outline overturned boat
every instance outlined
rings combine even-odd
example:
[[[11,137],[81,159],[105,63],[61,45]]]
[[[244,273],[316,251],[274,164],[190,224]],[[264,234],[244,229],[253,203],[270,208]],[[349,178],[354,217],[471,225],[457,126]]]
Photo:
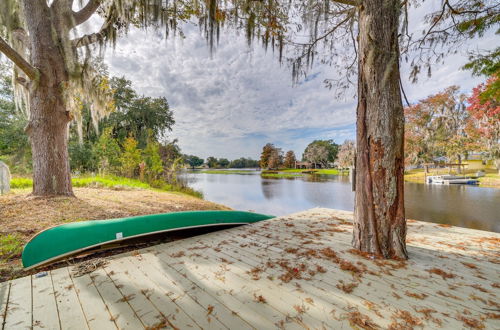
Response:
[[[429,184],[460,184],[475,185],[479,184],[479,180],[473,178],[469,178],[461,176],[447,175],[439,175],[437,176],[430,176],[426,177],[426,183]]]
[[[49,264],[67,257],[76,255],[89,250],[133,238],[161,233],[186,229],[220,226],[232,226],[252,223],[273,218],[273,216],[241,211],[190,211],[186,212],[178,212],[104,220],[83,221],[65,224],[47,229],[34,236],[25,246],[22,253],[23,266],[28,269]]]

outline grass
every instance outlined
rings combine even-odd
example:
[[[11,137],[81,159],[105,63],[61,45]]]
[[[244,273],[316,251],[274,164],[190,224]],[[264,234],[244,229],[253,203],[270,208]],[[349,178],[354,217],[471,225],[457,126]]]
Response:
[[[480,186],[487,187],[491,187],[500,188],[500,175],[496,170],[495,173],[486,173],[484,177],[479,178]]]
[[[258,171],[251,171],[233,170],[203,170],[205,171],[201,171],[201,173],[212,174],[253,174]]]
[[[315,174],[333,175],[347,175],[348,173],[348,171],[340,171],[337,169],[320,169],[315,172]]]
[[[31,178],[17,177],[13,177],[11,180],[10,185],[12,189],[16,189],[31,188],[32,186],[32,180]]]
[[[282,173],[290,173],[311,174],[330,175],[347,175],[349,171],[340,171],[337,169],[280,169],[279,172]]]
[[[22,252],[23,246],[23,241],[20,235],[16,234],[9,234],[4,236],[0,236],[0,260],[4,260],[6,261],[20,256]]]
[[[262,173],[261,175],[262,177],[271,178],[287,178],[302,177],[303,175],[303,174],[285,173]]]
[[[94,188],[103,188],[119,190],[128,189],[146,189],[181,193],[200,198],[203,197],[202,193],[187,187],[177,187],[166,183],[162,181],[158,181],[152,184],[145,183],[139,180],[115,176],[107,175],[105,176],[81,176],[72,178],[72,183],[73,187]],[[32,188],[32,179],[23,177],[14,177],[11,181],[11,189],[17,189]]]

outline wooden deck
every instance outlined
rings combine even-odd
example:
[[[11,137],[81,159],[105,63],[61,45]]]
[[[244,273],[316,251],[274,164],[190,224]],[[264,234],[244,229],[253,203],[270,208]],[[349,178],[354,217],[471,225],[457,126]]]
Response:
[[[375,260],[367,256],[359,255],[350,250],[352,213],[325,209],[314,209],[309,211],[254,224],[221,231],[160,245],[112,257],[106,266],[82,277],[73,277],[71,267],[54,270],[44,277],[29,276],[0,284],[0,312],[3,329],[43,328],[48,329],[138,329],[142,328],[207,329],[305,329],[391,328],[396,329],[427,328],[460,329],[477,328],[500,329],[500,234],[413,221],[409,222],[408,247],[411,259],[407,262]]]

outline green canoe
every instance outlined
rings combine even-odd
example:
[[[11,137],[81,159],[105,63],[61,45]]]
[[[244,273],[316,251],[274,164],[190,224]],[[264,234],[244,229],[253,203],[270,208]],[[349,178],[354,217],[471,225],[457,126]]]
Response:
[[[95,221],[83,221],[61,225],[47,229],[37,234],[25,245],[22,255],[23,266],[29,269],[50,263],[62,258],[79,253],[85,250],[131,238],[184,229],[214,226],[226,226],[252,223],[273,218],[272,216],[240,211],[189,211],[187,212],[179,212]]]

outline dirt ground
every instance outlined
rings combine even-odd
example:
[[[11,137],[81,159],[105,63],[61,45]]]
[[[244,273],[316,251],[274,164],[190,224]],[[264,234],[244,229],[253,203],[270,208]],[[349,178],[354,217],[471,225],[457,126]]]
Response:
[[[227,207],[183,194],[148,190],[116,190],[88,188],[74,188],[76,198],[63,197],[53,198],[35,198],[29,195],[30,190],[17,190],[9,194],[0,196],[0,238],[9,235],[14,238],[9,242],[9,247],[2,246],[0,252],[0,281],[22,275],[21,256],[21,247],[35,234],[44,229],[57,225],[76,221],[89,220],[99,220],[141,215],[194,210],[220,210],[229,209]],[[18,249],[12,249],[11,245],[19,245]],[[3,252],[9,250],[9,255]]]

